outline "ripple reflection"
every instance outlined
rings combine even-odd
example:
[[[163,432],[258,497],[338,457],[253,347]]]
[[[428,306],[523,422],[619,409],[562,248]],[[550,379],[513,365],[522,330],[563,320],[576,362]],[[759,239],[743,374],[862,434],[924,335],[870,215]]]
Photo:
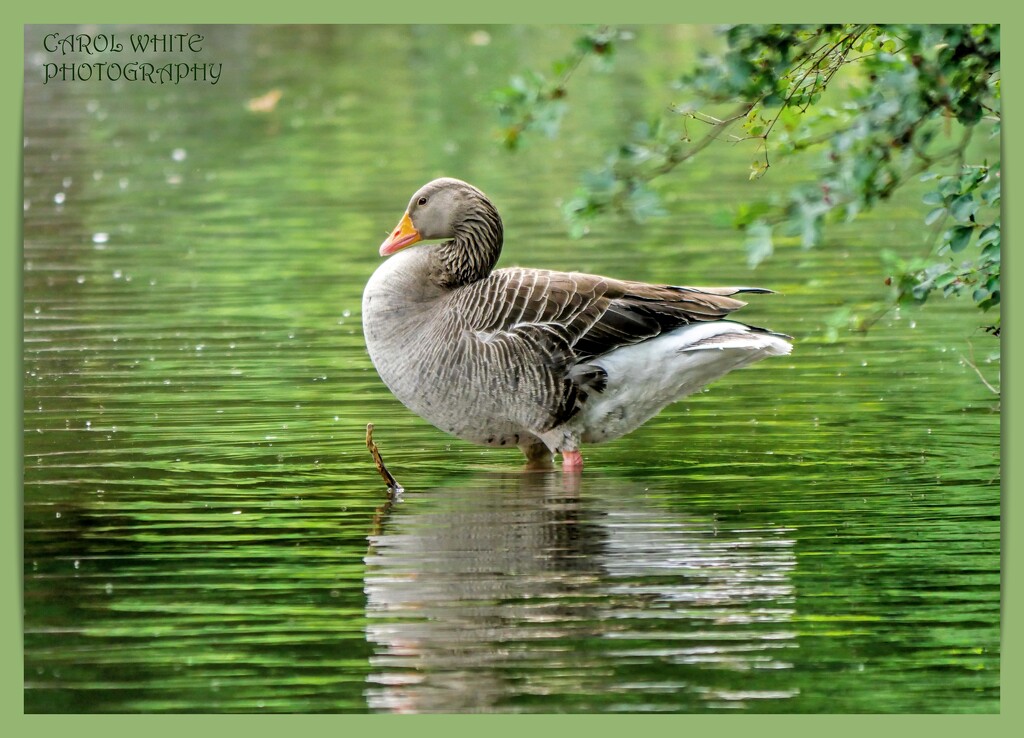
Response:
[[[409,495],[371,541],[366,561],[367,637],[374,649],[366,696],[371,709],[399,712],[542,710],[551,705],[572,710],[684,711],[691,707],[734,706],[756,699],[783,700],[799,693],[773,677],[770,686],[743,674],[790,669],[787,651],[796,647],[796,634],[789,626],[793,613],[794,540],[787,529],[723,530],[712,517],[680,514],[654,505],[646,490],[626,481],[590,476],[483,474],[462,484]]]

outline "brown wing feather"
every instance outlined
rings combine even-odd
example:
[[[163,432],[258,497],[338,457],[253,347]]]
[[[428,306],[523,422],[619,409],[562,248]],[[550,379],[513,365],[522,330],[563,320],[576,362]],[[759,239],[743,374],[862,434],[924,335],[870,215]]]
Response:
[[[473,296],[474,310],[462,313],[472,315],[470,329],[527,346],[552,375],[552,426],[563,422],[576,413],[590,391],[603,389],[603,376],[592,376],[586,371],[572,371],[573,367],[620,347],[639,343],[681,326],[696,322],[720,319],[747,304],[731,296],[739,293],[771,292],[760,288],[734,287],[700,288],[660,285],[610,279],[596,275],[513,268],[495,270],[489,278],[464,289],[464,294]]]
[[[649,284],[641,282],[616,280],[596,275],[511,268],[497,270],[479,286],[490,295],[486,309],[475,311],[474,329],[494,333],[530,330],[536,327],[559,339],[580,359],[598,356],[621,346],[639,343],[680,326],[696,322],[721,319],[747,304],[731,296],[742,293],[765,293],[771,290],[747,287],[725,287],[703,288]]]

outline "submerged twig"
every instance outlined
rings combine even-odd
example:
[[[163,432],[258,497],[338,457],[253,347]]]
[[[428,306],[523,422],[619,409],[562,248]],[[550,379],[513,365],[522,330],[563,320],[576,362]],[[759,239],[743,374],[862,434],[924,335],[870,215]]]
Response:
[[[1001,397],[1001,393],[999,388],[995,387],[989,382],[986,379],[976,364],[973,345],[968,338],[967,342],[970,354],[970,359],[963,356],[961,351],[961,360],[975,372],[981,381],[988,390],[996,395]]]
[[[389,493],[388,498],[385,503],[376,509],[373,520],[369,536],[378,536],[382,534],[384,524],[391,512],[396,498]],[[372,541],[371,543],[371,551],[372,549]]]
[[[377,446],[373,439],[373,423],[368,423],[366,430],[366,444],[373,458],[378,472],[388,488],[389,499],[393,499],[402,493],[404,489],[394,477],[387,469]]]

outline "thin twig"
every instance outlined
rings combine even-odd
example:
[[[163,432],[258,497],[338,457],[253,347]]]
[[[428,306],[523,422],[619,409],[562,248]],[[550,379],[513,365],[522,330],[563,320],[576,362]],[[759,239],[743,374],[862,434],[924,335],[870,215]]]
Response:
[[[970,359],[968,359],[961,354],[961,359],[972,369],[973,369],[987,389],[998,396],[1001,395],[1000,390],[988,382],[979,369],[976,364],[974,353],[973,344],[968,338],[967,341],[970,353]]]
[[[860,321],[855,328],[856,333],[866,334],[884,317],[895,308],[899,305],[894,301],[885,305],[872,316]]]
[[[378,472],[388,488],[389,497],[393,499],[402,493],[404,489],[387,469],[377,446],[373,439],[373,430],[374,426],[371,422],[366,429],[366,444],[373,458]]]
[[[714,118],[705,114],[700,114],[711,120],[703,120],[692,113],[686,114],[693,119],[711,126],[711,130],[701,139],[684,152],[669,157],[664,164],[652,170],[647,178],[652,179],[667,173],[683,162],[694,156],[720,137],[728,127],[738,120],[746,116],[749,112],[761,99],[750,103],[744,103],[737,108],[737,112],[723,119]]]
[[[847,56],[856,42],[866,30],[867,26],[861,26],[859,31],[848,34],[829,47],[824,53],[817,55],[822,46],[807,56],[814,61],[804,72],[798,81],[794,82],[787,96],[781,105],[779,111],[769,123],[763,135],[766,139],[785,110],[796,94],[804,89],[804,82],[812,71],[817,72],[823,71],[822,64],[826,59],[830,59],[839,47],[845,43],[846,47],[845,51],[839,52],[836,59],[823,69],[830,71],[822,84],[821,89],[825,89],[838,69],[845,65]],[[810,103],[801,108],[801,112],[805,112]],[[793,70],[799,69],[803,62]]]

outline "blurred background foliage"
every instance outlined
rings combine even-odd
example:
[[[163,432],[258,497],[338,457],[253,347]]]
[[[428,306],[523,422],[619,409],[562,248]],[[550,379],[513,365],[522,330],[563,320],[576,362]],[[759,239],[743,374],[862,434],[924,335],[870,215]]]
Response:
[[[892,297],[888,305],[925,302],[933,293],[969,296],[986,315],[985,329],[998,337],[1000,292],[1001,235],[1000,86],[1000,30],[998,25],[736,25],[721,29],[719,50],[701,55],[695,66],[681,71],[663,99],[652,101],[653,114],[634,125],[632,136],[611,146],[607,155],[583,176],[575,193],[564,201],[563,212],[573,236],[586,236],[594,219],[614,211],[641,222],[664,215],[659,182],[711,144],[750,146],[750,180],[764,178],[780,159],[806,155],[810,177],[785,193],[745,199],[734,207],[733,224],[745,233],[748,263],[754,267],[773,254],[777,244],[794,242],[807,249],[820,244],[826,224],[852,221],[863,211],[882,205],[901,187],[925,187],[919,203],[927,250],[913,259],[880,245],[879,258]],[[547,70],[526,70],[492,93],[506,148],[518,150],[532,133],[557,136],[582,70],[611,68],[618,49],[644,30],[601,27],[583,31],[566,55],[551,62]],[[867,328],[873,320],[859,320],[856,327]]]

